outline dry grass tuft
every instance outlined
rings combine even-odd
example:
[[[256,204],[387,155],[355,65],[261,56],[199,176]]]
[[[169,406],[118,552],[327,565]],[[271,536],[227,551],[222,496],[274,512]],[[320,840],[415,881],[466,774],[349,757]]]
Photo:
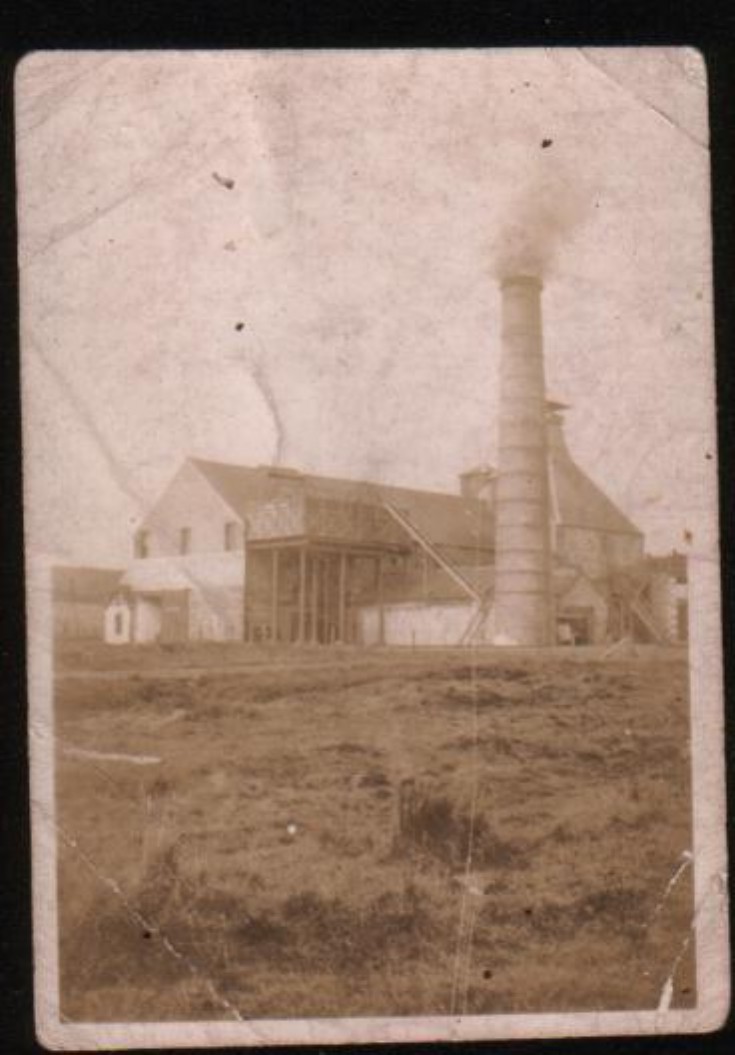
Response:
[[[691,922],[691,875],[686,872],[660,907],[668,883],[691,844],[686,663],[660,654],[633,660],[476,658],[450,653],[202,648],[189,651],[77,649],[64,654],[57,688],[58,822],[70,838],[59,847],[61,1010],[71,1020],[181,1019],[279,1016],[447,1014],[452,990],[470,1013],[653,1008]],[[675,1000],[681,1007],[695,999],[692,962],[677,971]],[[93,753],[160,757],[157,766],[107,762]],[[67,745],[92,751],[90,759],[65,753]]]

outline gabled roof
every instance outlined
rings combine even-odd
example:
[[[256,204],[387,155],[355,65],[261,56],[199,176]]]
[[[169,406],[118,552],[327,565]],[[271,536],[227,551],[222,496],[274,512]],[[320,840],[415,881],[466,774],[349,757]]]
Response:
[[[380,495],[393,505],[435,546],[462,549],[493,549],[494,518],[488,505],[480,500],[447,494],[424,492],[392,487],[380,487]]]
[[[237,515],[244,520],[255,503],[300,492],[307,498],[380,505],[384,501],[388,501],[407,517],[434,545],[461,548],[491,548],[493,527],[489,507],[481,501],[447,493],[427,491],[303,473],[297,470],[270,466],[248,467],[192,458],[190,460]]]
[[[642,535],[641,531],[633,523],[574,462],[567,448],[562,432],[560,420],[552,418],[549,427],[549,451],[552,488],[561,524],[616,533]]]
[[[253,500],[270,498],[274,496],[275,488],[269,481],[264,469],[211,461],[193,458],[187,460],[196,467],[220,496],[243,521],[246,517]]]
[[[552,457],[552,471],[558,506],[560,523],[572,526],[591,528],[602,531],[641,535],[640,531],[632,522],[586,475],[580,468],[570,461],[560,461]]]
[[[251,467],[191,458],[191,462],[243,522],[257,503],[295,494],[303,494],[306,499],[364,503],[370,505],[393,504],[434,546],[470,550],[491,550],[493,546],[494,520],[493,511],[487,502],[458,495],[304,473],[292,468],[268,466]],[[641,531],[574,462],[564,442],[558,405],[553,405],[549,426],[549,453],[552,490],[560,524],[641,537]]]

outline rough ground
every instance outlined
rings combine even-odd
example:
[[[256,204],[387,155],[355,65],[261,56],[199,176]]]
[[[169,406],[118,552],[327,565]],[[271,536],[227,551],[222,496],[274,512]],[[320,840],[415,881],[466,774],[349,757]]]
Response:
[[[692,913],[691,868],[681,866],[690,847],[689,731],[685,656],[663,652],[606,660],[583,654],[549,656],[335,650],[257,651],[232,646],[192,649],[70,649],[59,658],[56,711],[62,1013],[71,1020],[104,1020],[475,1013],[656,1007],[674,966],[673,1005],[694,1003],[694,975],[686,943]]]

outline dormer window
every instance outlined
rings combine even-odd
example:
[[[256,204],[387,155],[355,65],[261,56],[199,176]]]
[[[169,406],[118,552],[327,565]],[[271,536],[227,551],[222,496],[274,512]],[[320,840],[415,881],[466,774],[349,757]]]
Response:
[[[231,521],[225,523],[224,528],[224,549],[229,552],[238,549],[238,523]]]
[[[179,552],[183,555],[189,553],[191,544],[191,529],[188,527],[184,527],[180,529],[179,538]]]
[[[141,530],[136,533],[134,540],[134,556],[139,559],[148,558],[150,549],[150,533],[145,530]]]

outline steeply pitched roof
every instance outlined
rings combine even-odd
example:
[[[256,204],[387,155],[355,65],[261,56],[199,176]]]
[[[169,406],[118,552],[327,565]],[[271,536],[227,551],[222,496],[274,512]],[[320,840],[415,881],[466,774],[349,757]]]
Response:
[[[617,533],[641,535],[640,531],[633,523],[574,462],[566,446],[559,421],[552,420],[549,429],[549,451],[553,493],[557,504],[560,523],[567,525]]]
[[[462,548],[491,548],[493,527],[489,508],[484,502],[455,495],[303,473],[296,470],[270,466],[248,467],[191,458],[191,461],[239,517],[244,520],[255,502],[301,492],[308,498],[379,505],[387,500],[412,521],[415,527],[435,545]]]
[[[568,525],[618,533],[641,535],[640,531],[632,522],[586,475],[582,470],[571,461],[558,461],[552,458],[552,469],[561,523]]]
[[[253,500],[262,500],[275,496],[275,488],[270,482],[264,469],[210,461],[190,457],[189,462],[194,465],[216,491],[240,518],[244,520]]]

